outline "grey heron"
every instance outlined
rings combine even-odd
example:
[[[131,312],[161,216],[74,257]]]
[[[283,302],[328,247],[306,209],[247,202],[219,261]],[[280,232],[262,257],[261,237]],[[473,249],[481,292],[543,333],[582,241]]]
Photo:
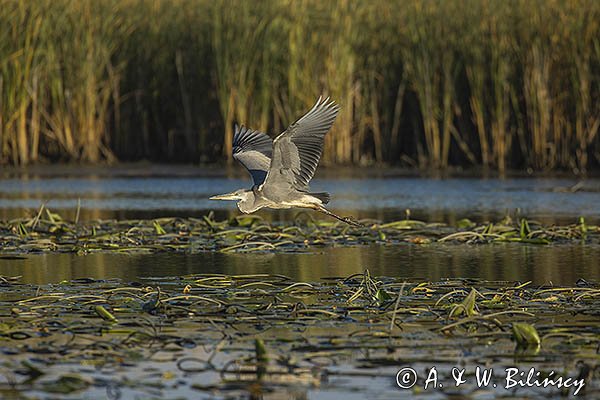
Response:
[[[363,226],[351,218],[338,216],[324,207],[330,200],[330,194],[325,192],[315,193],[309,191],[309,182],[313,178],[322,153],[325,136],[333,124],[340,107],[332,100],[320,97],[312,108],[304,115],[273,140],[265,133],[236,125],[233,143],[233,157],[245,167],[252,177],[254,183],[251,189],[240,189],[234,192],[210,197],[211,200],[237,200],[237,206],[242,213],[252,213],[262,208],[282,209],[297,208],[307,208],[321,212],[351,225]]]

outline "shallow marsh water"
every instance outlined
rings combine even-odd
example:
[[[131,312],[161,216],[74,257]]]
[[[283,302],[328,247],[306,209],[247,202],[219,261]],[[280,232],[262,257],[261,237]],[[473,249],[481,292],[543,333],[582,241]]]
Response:
[[[574,285],[579,278],[600,281],[600,245],[575,245],[565,244],[545,246],[510,243],[485,245],[459,245],[455,244],[415,245],[406,243],[392,246],[377,245],[310,249],[303,253],[284,254],[280,253],[240,254],[205,253],[191,254],[169,253],[145,254],[128,254],[94,253],[83,256],[72,254],[26,254],[15,257],[0,258],[0,275],[11,276],[21,275],[23,282],[36,284],[53,283],[80,278],[90,277],[95,279],[118,278],[126,281],[135,281],[142,277],[163,277],[205,273],[237,275],[262,273],[286,275],[295,280],[311,282],[329,276],[346,276],[368,268],[373,275],[403,278],[410,280],[436,281],[454,277],[530,282],[538,284]]]
[[[146,278],[134,285],[112,279],[96,281],[88,279],[50,285],[26,285],[4,281],[0,298],[0,351],[4,355],[0,375],[0,394],[5,398],[141,398],[250,398],[254,399],[313,398],[444,398],[455,395],[477,398],[563,398],[575,388],[526,386],[506,389],[506,368],[517,368],[525,374],[533,367],[545,376],[551,371],[564,378],[585,379],[584,393],[595,399],[600,392],[595,369],[598,333],[599,288],[586,283],[568,288],[475,280],[453,279],[423,284],[400,279],[376,278],[366,273],[309,283],[294,281],[280,275],[188,275],[165,279]],[[420,379],[409,390],[400,390],[396,384],[396,371],[410,365]],[[515,322],[522,323],[521,333],[535,324],[538,342],[515,346]],[[477,367],[493,370],[493,383],[477,387],[475,372]],[[458,389],[454,384],[452,368],[465,369],[464,381]],[[438,386],[424,390],[431,368],[436,367]]]
[[[411,209],[411,217],[431,222],[453,223],[462,218],[469,218],[475,221],[492,221],[502,219],[505,215],[522,216],[549,224],[557,223],[561,224],[574,223],[579,216],[587,217],[592,224],[600,221],[600,179],[593,178],[582,181],[572,178],[453,178],[443,179],[420,177],[399,172],[372,169],[319,170],[310,187],[315,191],[329,191],[332,195],[331,209],[361,217],[388,221],[404,218],[406,209]],[[20,217],[25,213],[34,214],[42,203],[68,218],[74,219],[79,199],[81,206],[80,219],[114,218],[121,219],[173,216],[201,216],[213,209],[221,217],[239,214],[233,202],[207,200],[210,196],[250,186],[250,182],[242,168],[232,169],[226,177],[225,171],[190,167],[136,166],[111,169],[51,167],[22,171],[18,170],[6,171],[0,175],[0,219]],[[269,220],[292,220],[295,212],[262,211],[258,214]]]
[[[95,252],[88,254],[45,252],[0,254],[0,276],[21,276],[19,284],[0,282],[0,351],[8,357],[0,373],[0,398],[53,398],[66,389],[63,398],[188,398],[237,397],[346,399],[411,397],[444,398],[452,394],[492,399],[501,396],[562,398],[560,389],[511,391],[475,387],[472,374],[476,365],[493,366],[500,377],[507,366],[561,371],[566,377],[581,374],[580,362],[593,367],[599,334],[597,292],[600,279],[600,245],[574,240],[546,245],[515,243],[476,244],[446,243],[419,244],[400,241],[357,245],[321,245],[292,252],[264,251],[258,253],[182,252],[137,253]],[[339,180],[331,170],[316,179],[313,190],[330,190],[334,195],[331,209],[359,217],[389,221],[407,218],[405,210],[410,208],[412,218],[455,225],[460,218],[496,222],[506,216],[534,219],[544,224],[575,224],[582,215],[590,225],[600,222],[600,180],[563,179],[435,179],[345,171]],[[0,220],[36,215],[41,203],[68,219],[74,219],[80,198],[80,220],[147,218],[170,216],[200,217],[213,208],[217,219],[238,215],[233,202],[209,202],[206,197],[249,185],[239,170],[230,179],[215,171],[200,174],[195,168],[152,167],[115,170],[57,169],[4,173],[0,183]],[[465,366],[471,375],[470,383],[456,389],[399,391],[394,376],[400,367],[410,365],[422,374],[434,364],[449,384],[452,366]],[[517,321],[533,323],[543,336],[541,349],[517,350],[510,336],[511,323]],[[463,317],[468,323],[442,335],[438,329],[457,320],[449,310],[465,300],[471,286],[484,294],[475,301],[482,316]],[[367,270],[393,298],[379,302],[362,295],[351,305],[352,294],[372,287],[356,278],[342,279]],[[271,357],[269,375],[257,382],[255,338],[264,339]],[[292,224],[295,212],[261,212],[264,219]],[[160,286],[166,307],[156,312],[145,307]],[[399,306],[398,329],[391,339],[384,335],[390,325],[390,312]],[[101,318],[93,305],[101,305],[118,316],[119,324]],[[249,274],[286,275],[266,282],[253,282],[264,278],[226,278]],[[495,313],[499,305],[510,312],[488,323],[485,315]],[[29,382],[21,377],[36,371],[32,367],[45,369],[44,375]],[[394,306],[393,301],[406,283],[406,295]],[[244,359],[237,370],[228,372],[227,364]],[[320,290],[318,294],[301,291],[305,284]],[[212,279],[227,281],[231,289],[212,283]],[[187,302],[186,293],[199,298],[200,303]],[[596,383],[589,388],[592,398],[600,390]],[[44,294],[64,296],[48,300]],[[215,365],[206,369],[207,358]]]

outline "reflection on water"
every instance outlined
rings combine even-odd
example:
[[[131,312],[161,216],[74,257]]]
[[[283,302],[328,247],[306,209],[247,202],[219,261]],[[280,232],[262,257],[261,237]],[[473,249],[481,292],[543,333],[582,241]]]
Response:
[[[132,281],[145,277],[154,277],[209,273],[238,274],[272,273],[286,275],[298,281],[315,281],[328,276],[346,276],[369,269],[373,275],[437,281],[449,277],[479,278],[489,280],[532,281],[539,284],[551,282],[562,285],[573,285],[580,277],[589,280],[600,280],[600,270],[597,263],[600,258],[600,246],[567,245],[541,246],[513,244],[476,245],[451,245],[416,246],[412,245],[325,248],[316,253],[296,254],[238,254],[204,253],[190,255],[167,253],[132,255],[101,253],[80,256],[69,254],[24,255],[24,259],[0,258],[0,275],[14,276],[23,275],[22,282],[39,284],[85,277],[100,278],[120,278],[126,281]]]
[[[549,223],[573,223],[578,216],[586,216],[591,222],[599,221],[600,179],[591,179],[581,182],[574,179],[539,178],[491,179],[452,178],[440,179],[365,174],[360,171],[350,174],[327,170],[320,172],[311,185],[314,191],[328,191],[332,193],[331,209],[364,218],[368,217],[385,220],[403,218],[406,209],[411,209],[413,217],[429,221],[453,223],[464,216],[479,221],[500,219],[507,214],[528,216]],[[197,168],[171,168],[162,172],[156,165],[145,170],[138,169],[113,172],[109,169],[86,173],[70,169],[36,174],[5,174],[0,179],[0,219],[19,217],[26,213],[33,215],[44,201],[51,210],[60,211],[65,217],[73,218],[80,198],[82,219],[112,218],[152,218],[162,216],[197,216],[206,214],[210,210],[216,210],[218,217],[238,214],[233,202],[208,201],[209,196],[249,186],[249,180],[239,170],[229,178],[222,172]],[[295,213],[266,211],[261,214],[271,220],[289,220]]]

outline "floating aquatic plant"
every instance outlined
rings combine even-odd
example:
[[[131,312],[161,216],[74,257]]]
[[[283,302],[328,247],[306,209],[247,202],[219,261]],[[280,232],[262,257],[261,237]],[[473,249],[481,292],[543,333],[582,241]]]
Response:
[[[20,283],[17,277],[0,277],[0,350],[3,354],[1,374],[12,377],[10,383],[0,382],[0,393],[78,393],[79,397],[98,389],[150,397],[166,397],[178,390],[196,390],[206,394],[241,395],[252,391],[302,387],[313,388],[333,376],[355,380],[393,377],[402,365],[436,365],[442,375],[445,367],[483,365],[514,365],[516,357],[534,357],[539,369],[593,371],[600,332],[597,322],[600,305],[600,284],[584,280],[572,287],[539,286],[518,282],[453,279],[436,282],[415,282],[372,275],[367,271],[347,277],[325,277],[315,282],[299,282],[282,275],[261,274],[245,275],[199,274],[126,282],[115,280],[80,279],[53,285],[30,285]],[[599,393],[600,387],[592,378],[585,383],[588,393]],[[460,390],[475,390],[474,383]],[[328,385],[338,385],[334,379]]]
[[[337,222],[297,218],[295,223],[270,223],[257,216],[242,216],[220,221],[215,220],[210,214],[200,219],[192,218],[163,218],[151,220],[101,220],[75,223],[66,221],[57,214],[46,209],[46,218],[41,212],[33,218],[23,218],[0,222],[0,242],[3,253],[43,252],[66,252],[82,254],[99,251],[120,252],[194,252],[209,251],[232,252],[297,252],[321,246],[343,246],[366,245],[376,243],[388,245],[406,244],[423,245],[434,245],[438,243],[456,243],[477,244],[503,242],[512,242],[541,245],[571,242],[600,243],[600,232],[597,226],[588,225],[581,219],[575,224],[563,226],[544,226],[534,221],[522,219],[517,223],[507,220],[495,223],[477,224],[461,221],[455,226],[439,223],[429,223],[410,219],[383,223],[375,220],[362,220],[363,227],[353,227]]]

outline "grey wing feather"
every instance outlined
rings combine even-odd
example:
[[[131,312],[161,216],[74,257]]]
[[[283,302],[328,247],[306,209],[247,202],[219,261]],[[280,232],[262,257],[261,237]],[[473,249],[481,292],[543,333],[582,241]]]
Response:
[[[302,117],[288,127],[288,129],[278,136],[273,143],[273,158],[269,177],[276,169],[279,173],[279,181],[283,176],[297,190],[304,191],[308,190],[308,185],[315,172],[322,153],[325,135],[333,124],[340,107],[333,100],[319,98],[315,105]]]
[[[236,124],[233,143],[233,157],[237,160],[248,170],[252,177],[255,185],[261,185],[265,179],[271,162],[273,143],[269,136],[262,132],[249,129],[243,126],[239,128]]]

